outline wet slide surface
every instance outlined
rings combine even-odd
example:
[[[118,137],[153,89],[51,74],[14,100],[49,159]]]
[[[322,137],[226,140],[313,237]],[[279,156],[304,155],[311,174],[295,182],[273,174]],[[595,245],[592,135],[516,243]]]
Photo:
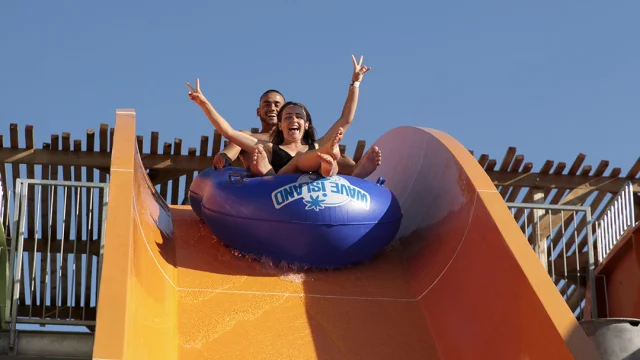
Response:
[[[448,135],[436,131],[412,127],[395,128],[375,143],[386,151],[383,164],[369,179],[384,176],[400,202],[405,216],[397,240],[371,262],[343,270],[292,272],[277,264],[240,257],[218,242],[188,206],[167,206],[154,189],[136,151],[134,111],[122,111],[117,114],[111,172],[111,191],[94,353],[94,359],[557,359],[596,359],[595,350],[537,258],[492,183],[468,151]]]
[[[328,272],[289,272],[267,261],[254,261],[236,256],[213,237],[188,206],[172,208],[177,266],[177,286],[178,328],[181,358],[190,359],[206,358],[351,359],[355,358],[370,359],[424,359],[429,352],[428,330],[420,312],[419,306],[412,295],[401,251],[390,249],[374,261],[363,266]]]

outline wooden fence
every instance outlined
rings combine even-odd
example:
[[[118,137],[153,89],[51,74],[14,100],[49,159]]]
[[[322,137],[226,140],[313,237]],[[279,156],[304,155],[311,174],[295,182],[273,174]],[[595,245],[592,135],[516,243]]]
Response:
[[[595,218],[626,181],[632,181],[635,193],[640,191],[640,157],[625,175],[621,177],[622,169],[618,167],[612,169],[606,174],[610,162],[604,159],[593,169],[591,165],[584,165],[586,155],[580,153],[568,168],[566,162],[547,160],[537,172],[533,171],[533,163],[524,161],[524,155],[518,154],[515,147],[509,147],[501,162],[483,153],[476,159],[494,182],[503,198],[508,202],[543,202],[548,204],[589,205]],[[35,143],[34,128],[31,124],[24,127],[24,145],[20,146],[19,125],[10,123],[8,145],[4,140],[4,135],[0,134],[0,159],[5,166],[0,167],[0,174],[9,188],[13,190],[16,178],[44,179],[108,183],[109,177],[110,155],[114,130],[106,124],[100,124],[98,132],[87,129],[84,140],[72,138],[70,133],[52,134],[49,141],[36,148]],[[227,143],[216,130],[212,136],[201,136],[199,147],[185,147],[182,140],[177,138],[161,143],[159,132],[151,132],[148,147],[143,136],[138,136],[137,140],[143,162],[151,180],[168,204],[183,204],[187,201],[189,186],[197,173],[211,166],[214,157]],[[60,218],[70,219],[69,214],[60,213],[61,207],[53,206],[53,239],[33,233],[36,216],[34,210],[28,212],[25,246],[30,249],[44,241],[52,240],[51,253],[65,249],[70,243],[71,223],[59,223]],[[99,253],[98,237],[84,236],[85,232],[76,230],[81,249],[89,248],[94,257]],[[555,229],[545,228],[546,219],[534,219],[531,211],[526,222],[531,225],[536,221],[542,225],[542,237],[552,234]],[[359,140],[352,158],[357,162],[362,157],[366,145],[365,141]],[[553,224],[561,224],[570,220],[553,213]],[[29,209],[35,209],[35,197],[31,191],[27,200]],[[517,222],[524,225],[524,211],[517,211],[514,215]],[[581,234],[587,225],[583,222],[574,230]],[[48,213],[43,210],[40,221],[46,225]],[[62,292],[67,294],[66,281],[62,281]],[[85,318],[90,319],[95,317],[95,308]],[[49,205],[43,197],[42,209],[48,209]],[[586,265],[586,255],[580,257],[582,266]],[[21,292],[21,303],[25,305],[25,293]],[[97,220],[99,229],[104,220],[100,216]],[[556,245],[561,239],[556,235],[552,240]],[[7,204],[9,192],[5,192],[3,200]],[[7,225],[7,237],[11,236],[12,229]],[[341,144],[341,153],[346,154],[346,147]],[[60,224],[65,228],[64,234],[59,233]],[[19,313],[24,314],[26,308],[20,308]],[[74,307],[70,301],[66,306]]]

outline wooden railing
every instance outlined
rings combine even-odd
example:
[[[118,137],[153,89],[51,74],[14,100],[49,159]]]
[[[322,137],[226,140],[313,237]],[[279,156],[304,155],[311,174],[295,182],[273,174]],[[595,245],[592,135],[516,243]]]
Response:
[[[477,160],[492,180],[506,202],[520,202],[583,206],[589,206],[595,219],[599,216],[598,209],[610,202],[613,196],[628,180],[634,193],[640,192],[640,157],[625,175],[621,177],[622,169],[616,166],[607,173],[609,161],[603,160],[595,167],[584,164],[586,155],[580,153],[569,167],[565,162],[548,160],[535,173],[533,164],[525,161],[524,155],[518,154],[515,147],[509,147],[502,160],[492,158],[487,154],[478,155]],[[34,126],[26,125],[21,139],[18,124],[9,124],[8,143],[0,133],[0,160],[5,166],[0,166],[0,174],[7,185],[2,201],[9,203],[8,198],[18,178],[108,183],[114,129],[107,124],[100,124],[98,131],[88,129],[83,139],[73,139],[69,132],[50,135],[50,139],[38,149],[35,144]],[[180,138],[162,142],[158,132],[152,131],[147,139],[141,135],[136,138],[143,162],[151,180],[168,204],[184,204],[188,198],[188,188],[198,172],[211,167],[214,157],[228,142],[215,130],[211,136],[201,136],[199,147],[187,147]],[[32,231],[36,222],[36,212],[28,210],[24,243],[27,249],[41,242],[51,241],[52,248],[61,249],[61,240],[71,229],[70,217],[62,211],[62,203],[49,204],[43,201],[41,214],[37,220],[46,225],[49,208],[53,210],[51,216],[54,238],[38,237]],[[552,248],[556,248],[562,239],[556,229],[571,222],[566,214],[552,212],[546,215],[552,217],[550,221],[543,216],[535,221],[541,225],[539,231],[529,236],[529,241],[533,244],[537,238],[546,238],[551,234]],[[517,222],[530,224],[534,222],[534,213],[519,209],[513,214]],[[579,221],[576,228],[576,243],[584,243],[587,222]],[[365,141],[359,140],[352,157],[357,162],[362,157],[366,146]],[[27,209],[36,209],[34,191],[28,191]],[[579,250],[579,267],[587,266],[587,256],[584,248]],[[4,222],[10,247],[13,230],[5,217]],[[97,229],[101,228],[104,219],[98,218]],[[341,153],[346,154],[346,146],[341,145]],[[554,227],[550,229],[546,224],[553,223]],[[99,193],[99,201],[103,202],[103,196]],[[27,251],[26,257],[35,256]],[[79,241],[88,241],[84,236]],[[240,165],[238,160],[232,165]]]
[[[75,290],[81,288],[81,277],[76,276],[73,285],[69,280],[74,271],[66,271],[67,264],[79,262],[78,256],[58,259],[56,254],[65,253],[74,248],[82,254],[87,254],[95,260],[99,253],[102,224],[105,220],[101,212],[95,213],[97,223],[93,227],[98,231],[90,232],[82,230],[82,222],[72,222],[75,199],[70,191],[63,195],[51,197],[38,192],[31,183],[26,198],[25,231],[23,241],[25,268],[39,269],[39,282],[34,282],[33,275],[21,277],[16,316],[29,316],[35,307],[47,306],[42,309],[63,308],[63,313],[79,324],[87,324],[95,320],[95,302],[88,305],[86,300],[72,299],[67,293],[75,293],[77,297],[86,297]],[[12,246],[14,202],[10,197],[14,194],[17,179],[54,180],[95,183],[108,183],[114,130],[106,124],[101,124],[97,133],[91,129],[87,130],[85,140],[73,139],[70,133],[52,134],[49,141],[36,148],[33,125],[25,125],[22,145],[17,124],[9,124],[9,146],[5,147],[4,136],[0,133],[0,159],[3,163],[0,173],[8,189],[2,195],[2,202],[9,205],[3,221],[6,230],[8,247]],[[184,204],[188,198],[188,189],[197,173],[211,166],[215,155],[229,143],[215,130],[212,137],[201,135],[199,148],[189,147],[184,152],[182,139],[176,138],[171,142],[160,143],[160,134],[154,131],[150,133],[149,144],[145,143],[144,136],[137,136],[137,142],[143,162],[151,180],[168,204]],[[90,216],[86,195],[80,194],[80,218]],[[365,142],[361,140],[357,144],[353,159],[357,162],[363,154]],[[59,281],[47,283],[47,275],[52,276],[54,269],[61,269]],[[104,200],[103,187],[95,190],[96,202],[102,204]],[[48,313],[36,314],[41,319],[46,318],[53,322]],[[41,231],[48,223],[52,231]],[[37,297],[30,292],[31,288],[40,293]],[[238,158],[232,165],[243,166]],[[341,145],[340,150],[344,155],[347,146]],[[33,262],[35,258],[40,258],[37,264]],[[51,263],[47,266],[47,257]],[[37,289],[48,289],[41,292]],[[252,132],[259,131],[255,127]]]

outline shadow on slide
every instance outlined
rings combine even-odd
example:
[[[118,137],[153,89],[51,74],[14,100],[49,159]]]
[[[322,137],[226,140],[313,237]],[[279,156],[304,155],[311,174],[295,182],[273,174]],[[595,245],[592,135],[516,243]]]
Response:
[[[134,110],[119,110],[116,116],[106,240],[98,312],[94,357],[100,359],[453,359],[598,359],[596,352],[535,255],[489,178],[468,151],[449,135],[434,130],[403,126],[389,131],[375,143],[384,150],[383,164],[369,179],[384,176],[400,202],[405,216],[397,240],[371,262],[342,270],[293,272],[276,264],[236,256],[215,239],[188,206],[167,206],[151,185],[136,150]]]

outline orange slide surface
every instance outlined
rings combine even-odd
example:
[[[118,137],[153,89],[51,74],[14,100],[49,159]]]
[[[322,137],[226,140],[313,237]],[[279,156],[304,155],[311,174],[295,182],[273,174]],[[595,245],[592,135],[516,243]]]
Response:
[[[397,240],[371,262],[343,270],[293,272],[277,265],[238,257],[216,240],[188,206],[168,206],[154,189],[144,169],[136,146],[134,110],[117,110],[112,158],[109,206],[93,359],[510,359],[598,359],[596,352],[527,242],[494,185],[470,153],[451,136],[438,131],[413,127],[399,127],[388,132],[375,143],[384,150],[383,164],[370,178],[384,177],[402,205],[404,218]]]

